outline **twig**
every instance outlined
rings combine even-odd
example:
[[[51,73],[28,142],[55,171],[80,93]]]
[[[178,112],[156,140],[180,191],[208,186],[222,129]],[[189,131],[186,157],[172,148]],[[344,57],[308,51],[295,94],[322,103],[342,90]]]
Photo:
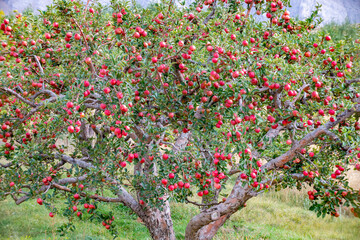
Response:
[[[245,14],[245,18],[248,18],[250,14],[252,8],[254,4],[254,1],[252,1],[250,6],[249,7],[249,8],[246,15]]]
[[[212,7],[212,10],[210,14],[204,19],[203,24],[205,25],[207,24],[209,20],[213,18],[217,7],[216,4],[216,0],[214,0]]]
[[[38,56],[34,55],[33,56],[36,62],[38,67],[39,67],[41,75],[44,75],[44,72],[40,62],[37,57]],[[45,88],[45,84],[43,81],[42,87],[43,91]]]
[[[204,204],[195,202],[188,199],[188,198],[184,199],[186,200],[186,202],[193,204],[197,206],[203,207],[204,206],[211,206],[218,205],[222,202],[212,203]]]

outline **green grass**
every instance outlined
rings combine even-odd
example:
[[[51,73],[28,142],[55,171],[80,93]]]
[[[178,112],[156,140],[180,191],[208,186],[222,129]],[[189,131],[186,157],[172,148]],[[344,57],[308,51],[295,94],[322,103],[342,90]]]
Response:
[[[216,240],[261,239],[287,240],[292,239],[342,239],[351,240],[359,239],[360,233],[360,220],[344,214],[339,218],[327,217],[318,219],[314,213],[308,210],[309,203],[304,192],[300,193],[290,190],[283,190],[282,192],[265,194],[250,200],[245,208],[235,214],[231,218],[219,231],[215,238]],[[67,233],[66,237],[58,237],[56,228],[67,221],[64,217],[57,215],[53,218],[49,217],[46,208],[38,205],[35,200],[30,200],[18,206],[10,199],[0,202],[1,213],[0,218],[0,239],[107,239],[113,239],[110,233],[99,223],[75,221],[76,231]],[[137,221],[137,217],[129,214],[127,209],[118,204],[107,204],[106,208],[111,208],[115,215],[119,233],[119,239],[133,239],[140,240],[150,239],[147,229]],[[178,239],[183,239],[186,225],[190,218],[199,211],[195,206],[172,203],[172,213],[176,235]]]
[[[276,239],[278,240],[285,239],[359,239],[360,233],[359,227],[360,223],[359,219],[344,216],[339,219],[329,217],[323,218],[317,218],[315,213],[308,210],[303,206],[299,206],[291,201],[285,202],[270,196],[263,196],[252,200],[247,207],[233,217],[231,222],[226,223],[220,233],[217,239],[240,239],[247,237],[250,239]],[[231,231],[232,228],[237,231]]]

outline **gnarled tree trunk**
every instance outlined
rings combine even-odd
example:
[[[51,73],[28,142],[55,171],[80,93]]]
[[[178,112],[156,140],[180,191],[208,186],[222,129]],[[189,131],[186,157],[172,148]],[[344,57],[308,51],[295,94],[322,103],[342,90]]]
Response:
[[[237,182],[234,187],[231,193],[225,202],[216,205],[204,210],[197,215],[192,218],[188,224],[186,228],[185,236],[185,240],[208,240],[212,239],[223,224],[229,219],[231,215],[238,211],[249,199],[257,195],[257,193],[252,190],[250,186],[242,187],[240,177],[238,177]]]
[[[217,220],[201,228],[198,232],[196,237],[200,240],[211,240],[215,235],[220,228],[229,218],[231,215],[232,214],[227,214],[221,217]]]
[[[175,234],[174,232],[172,219],[171,217],[170,206],[168,201],[167,200],[163,206],[162,206],[161,210],[156,208],[152,208],[145,210],[144,215],[142,218],[151,235],[152,239],[157,240],[175,240]]]

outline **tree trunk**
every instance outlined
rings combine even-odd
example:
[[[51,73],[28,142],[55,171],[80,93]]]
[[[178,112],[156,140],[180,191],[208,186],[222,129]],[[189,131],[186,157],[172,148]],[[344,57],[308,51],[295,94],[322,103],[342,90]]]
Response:
[[[246,202],[248,200],[258,194],[248,185],[243,187],[241,185],[241,180],[239,176],[237,181],[231,193],[225,202],[219,204],[211,207],[207,209],[203,209],[200,213],[196,215],[191,219],[186,228],[185,236],[185,240],[208,240],[212,239],[223,224],[229,219],[231,215],[238,211]]]
[[[212,239],[223,224],[229,219],[230,215],[231,214],[228,214],[221,217],[217,220],[203,227],[198,231],[197,238],[199,240],[210,240]]]
[[[161,210],[160,210],[156,208],[152,208],[145,211],[145,216],[141,219],[143,220],[151,235],[152,239],[157,240],[175,240],[175,234],[174,232],[172,219],[171,217],[170,206],[168,201],[166,201]]]

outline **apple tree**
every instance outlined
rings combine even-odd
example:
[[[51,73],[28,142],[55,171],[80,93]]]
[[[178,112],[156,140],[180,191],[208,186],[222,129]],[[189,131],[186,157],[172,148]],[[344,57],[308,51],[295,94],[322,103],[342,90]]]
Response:
[[[338,216],[338,206],[349,206],[356,217],[359,213],[359,190],[350,188],[346,175],[349,169],[360,169],[360,122],[360,67],[359,63],[360,41],[352,39],[333,42],[330,35],[316,28],[320,22],[317,16],[318,8],[309,18],[302,21],[295,20],[287,10],[290,0],[208,0],[194,1],[188,6],[168,0],[145,9],[126,2],[113,0],[109,6],[103,6],[95,1],[59,0],[38,15],[29,12],[2,17],[0,36],[0,107],[1,144],[0,149],[0,199],[12,197],[17,205],[29,200],[49,208],[50,218],[62,213],[71,220],[59,230],[63,232],[72,227],[71,222],[93,220],[117,234],[113,214],[102,209],[99,202],[120,203],[132,210],[144,223],[153,239],[175,239],[169,201],[198,205],[200,212],[192,217],[186,228],[185,239],[211,239],[230,216],[245,206],[248,200],[272,189],[312,187],[308,194],[312,204],[311,208],[321,216],[328,214]],[[59,199],[64,200],[65,207],[62,211],[55,206]]]

